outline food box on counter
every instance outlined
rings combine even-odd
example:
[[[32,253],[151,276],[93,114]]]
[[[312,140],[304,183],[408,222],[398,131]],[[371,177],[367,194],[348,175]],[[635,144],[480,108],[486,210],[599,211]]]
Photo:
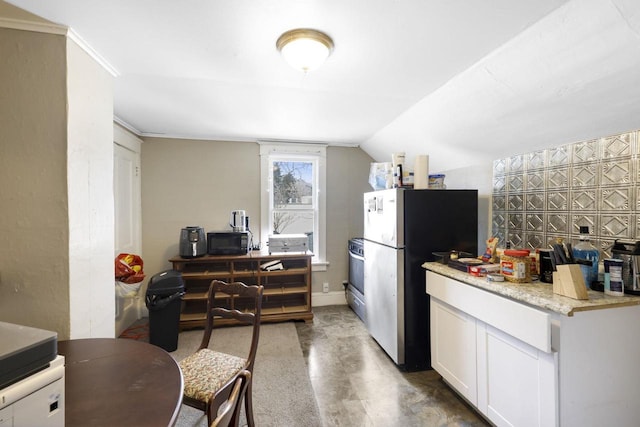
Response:
[[[455,260],[449,260],[448,266],[455,269],[477,277],[483,277],[489,274],[496,273],[500,273],[500,264],[491,264],[485,263],[481,260],[476,258],[462,258]]]
[[[496,273],[500,273],[500,264],[483,264],[481,265],[473,265],[468,267],[468,273],[474,276],[481,277],[487,276],[489,274]]]

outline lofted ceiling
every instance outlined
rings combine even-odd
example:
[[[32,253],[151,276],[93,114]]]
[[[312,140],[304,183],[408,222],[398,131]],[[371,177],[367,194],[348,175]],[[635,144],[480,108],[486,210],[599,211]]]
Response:
[[[250,141],[261,140],[307,141],[359,145],[376,160],[387,161],[392,151],[406,151],[408,155],[431,152],[438,169],[452,168],[557,144],[640,128],[640,3],[636,0],[276,0],[265,1],[243,0],[11,0],[7,2],[52,22],[67,26],[103,58],[114,73],[114,116],[141,136]],[[287,66],[275,48],[276,40],[284,31],[302,26],[321,30],[333,37],[335,48],[325,65],[306,75]]]

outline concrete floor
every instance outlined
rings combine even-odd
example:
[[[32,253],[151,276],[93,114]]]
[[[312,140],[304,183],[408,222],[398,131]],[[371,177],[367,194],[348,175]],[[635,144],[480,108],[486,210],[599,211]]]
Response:
[[[296,326],[304,356],[306,360],[324,426],[472,426],[486,426],[490,425],[451,390],[434,370],[407,373],[400,371],[373,339],[369,335],[362,321],[346,306],[314,307],[314,321],[307,323],[297,322]]]

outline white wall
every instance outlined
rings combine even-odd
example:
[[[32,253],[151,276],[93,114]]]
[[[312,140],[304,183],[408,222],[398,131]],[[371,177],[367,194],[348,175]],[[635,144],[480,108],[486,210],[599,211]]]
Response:
[[[113,337],[115,333],[114,269],[113,265],[114,241],[113,148],[113,94],[111,76],[72,40],[67,41],[68,118],[67,163],[67,179],[69,211],[69,275],[70,309],[70,334],[71,338],[94,337]]]
[[[486,241],[491,232],[491,208],[492,186],[493,164],[489,162],[484,164],[455,169],[441,172],[445,174],[445,183],[448,189],[478,189],[478,248],[479,254],[483,253],[486,246]]]

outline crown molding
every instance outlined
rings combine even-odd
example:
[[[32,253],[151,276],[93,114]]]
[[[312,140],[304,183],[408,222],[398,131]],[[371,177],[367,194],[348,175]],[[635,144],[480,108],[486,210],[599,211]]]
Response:
[[[140,153],[143,142],[138,136],[130,132],[129,130],[114,122],[113,129],[114,133],[113,137],[114,143],[128,149],[129,150],[136,153]]]
[[[132,125],[127,122],[116,115],[114,115],[113,121],[117,124],[123,128],[127,130],[136,136],[139,137],[143,136],[141,132]]]
[[[259,144],[295,144],[314,145],[335,146],[339,146],[351,148],[359,147],[359,143],[354,143],[335,141],[329,141],[299,140],[277,139],[260,139],[256,141]]]
[[[333,146],[351,148],[356,148],[360,147],[360,143],[321,141],[311,141],[280,139],[259,139],[235,137],[226,137],[217,135],[199,136],[176,134],[168,134],[149,132],[145,132],[139,131],[124,122],[120,122],[117,117],[113,120],[135,133],[140,137],[174,139],[195,140],[225,142],[252,142],[261,145],[279,145],[294,144],[312,146]]]
[[[110,74],[114,77],[117,77],[121,74],[101,55],[79,36],[72,28],[57,24],[51,23],[29,21],[0,17],[0,28],[4,28],[41,33],[57,35],[62,35],[73,41],[84,51],[106,70]]]
[[[186,140],[201,141],[224,142],[241,142],[256,143],[257,140],[249,138],[226,137],[214,136],[197,136],[181,134],[166,133],[144,132],[140,132],[139,136],[143,137],[154,138],[175,139]]]
[[[72,40],[91,57],[99,64],[110,74],[114,77],[118,77],[120,74],[115,67],[110,64],[101,54],[94,49],[71,28],[68,28],[67,37]]]
[[[59,35],[66,35],[68,28],[58,24],[41,22],[37,22],[22,20],[0,17],[0,27],[4,28],[35,32]]]

